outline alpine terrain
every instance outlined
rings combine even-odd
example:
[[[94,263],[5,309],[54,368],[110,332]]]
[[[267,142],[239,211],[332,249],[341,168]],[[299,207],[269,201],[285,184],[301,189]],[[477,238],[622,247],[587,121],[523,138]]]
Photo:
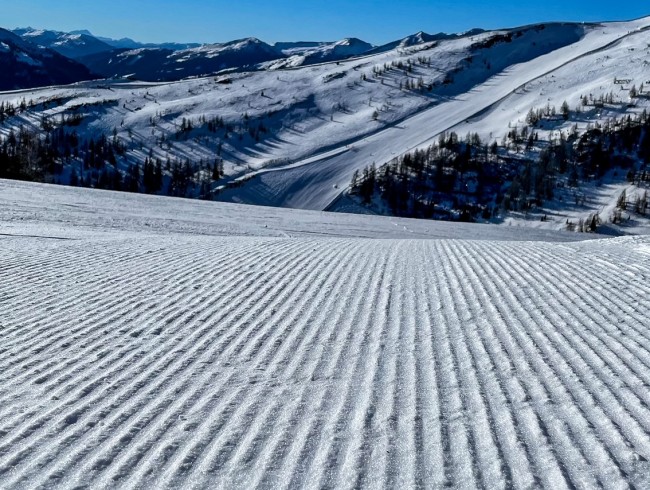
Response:
[[[650,226],[648,204],[650,174],[650,17],[625,22],[541,23],[516,28],[448,34],[418,33],[378,47],[356,38],[268,43],[254,38],[205,45],[169,43],[155,45],[96,37],[88,31],[0,30],[0,344],[0,488],[369,488],[611,489],[650,488]]]

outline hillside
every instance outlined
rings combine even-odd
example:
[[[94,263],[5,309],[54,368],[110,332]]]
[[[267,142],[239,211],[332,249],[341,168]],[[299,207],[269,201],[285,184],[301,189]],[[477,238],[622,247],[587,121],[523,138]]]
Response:
[[[335,209],[346,193],[354,173],[375,164],[378,168],[417,149],[425,149],[438,142],[442,134],[477,135],[485,145],[498,144],[498,157],[504,161],[535,159],[552,139],[583,134],[599,125],[619,126],[626,116],[640,117],[650,104],[647,65],[650,17],[634,21],[596,24],[552,23],[486,32],[478,30],[455,36],[416,34],[384,49],[343,60],[291,67],[271,61],[248,72],[235,72],[171,83],[128,83],[112,80],[69,87],[0,94],[0,101],[17,108],[23,101],[32,103],[5,120],[0,133],[6,137],[22,128],[41,132],[43,125],[58,134],[60,160],[36,171],[49,181],[195,197],[227,201],[318,210]],[[205,58],[223,69],[238,51],[285,57],[282,63],[314,53],[328,53],[337,43],[286,43],[273,47],[252,39],[221,45],[210,45],[191,50],[165,51],[153,56],[151,65],[168,71],[187,66],[187,74],[206,72]],[[141,65],[152,50],[123,51],[122,75],[128,71],[136,57]],[[524,128],[540,140],[528,151],[518,141]],[[85,153],[69,159],[64,155],[72,153],[71,140]],[[543,119],[530,126],[527,121],[531,109]],[[565,102],[568,109],[566,120],[556,116]],[[99,141],[101,151],[88,152],[92,138],[95,150]]]
[[[84,66],[59,54],[52,50],[25,41],[18,36],[4,29],[0,29],[0,66],[2,66],[2,74],[0,78],[0,90],[10,90],[21,88],[68,84],[93,78],[91,72]]]
[[[77,30],[69,32],[64,32],[29,27],[13,29],[13,32],[29,42],[53,49],[63,55],[74,59],[119,49],[125,49],[129,50],[146,48],[147,49],[167,49],[172,51],[196,48],[202,46],[198,43],[141,43],[129,38],[115,39],[95,35],[87,30]]]
[[[342,60],[363,55],[373,49],[372,45],[356,38],[348,38],[332,43],[318,43],[315,45],[304,44],[296,46],[290,46],[282,51],[289,58],[282,60],[277,60],[263,66],[268,69],[294,68],[296,67]]]
[[[114,48],[108,44],[96,38],[89,33],[66,33],[57,31],[41,30],[30,28],[21,28],[12,30],[24,40],[43,47],[49,48],[66,57],[74,59],[78,59],[84,56],[110,51]]]
[[[469,488],[645,488],[650,485],[649,340],[648,336],[650,241],[643,237],[571,242],[578,235],[482,225],[463,225],[244,206],[0,181],[0,371],[0,477],[3,488],[108,486],[160,488],[198,487]]]
[[[261,63],[285,57],[281,51],[257,39],[249,38],[221,44],[209,44],[193,48],[176,50],[155,47],[126,50],[115,50],[96,55],[84,56],[79,60],[92,70],[110,78],[128,77],[138,80],[157,82],[158,81],[175,81],[186,78],[210,75],[217,72],[233,68],[252,68]]]
[[[648,19],[636,23],[586,27],[576,40],[571,30],[579,26],[552,26],[530,37],[548,37],[552,40],[545,54],[516,50],[515,42],[496,45],[485,53],[479,53],[469,67],[461,66],[449,84],[431,92],[439,94],[429,107],[423,106],[413,115],[402,120],[397,118],[404,112],[393,109],[395,105],[404,104],[400,92],[393,92],[394,99],[377,97],[377,102],[360,113],[353,110],[349,116],[341,114],[342,127],[350,131],[350,120],[365,123],[372,118],[372,111],[378,111],[380,121],[371,133],[347,140],[330,153],[325,153],[317,158],[295,159],[284,168],[261,172],[241,189],[226,193],[227,198],[260,203],[259,195],[267,204],[325,210],[349,183],[353,172],[373,163],[379,165],[416,148],[424,148],[437,140],[440,134],[453,130],[464,136],[469,132],[476,132],[486,141],[500,141],[517,123],[522,124],[529,109],[543,107],[549,104],[560,106],[565,99],[578,106],[580,95],[597,97],[622,88],[615,84],[616,77],[628,79],[628,89],[633,85],[640,86],[647,79],[647,66],[642,54],[648,50],[649,33],[644,29],[648,24]],[[554,130],[566,130],[579,121],[579,129],[626,112],[627,91],[622,95],[623,106],[579,115],[578,121],[569,121],[563,126],[555,125]],[[519,46],[529,48],[533,41],[541,52],[546,48],[538,41],[527,40],[521,36]],[[513,104],[512,99],[520,92],[526,94],[526,104]],[[395,90],[397,83],[393,74],[386,74],[383,78]],[[477,66],[485,69],[487,62],[497,74],[475,72]],[[635,107],[636,112],[648,106],[648,99],[642,99]],[[445,75],[457,71],[455,67],[442,71]],[[530,83],[539,85],[537,90],[528,89]],[[557,45],[563,41],[567,42],[563,48]],[[483,82],[476,76],[487,76]],[[440,45],[447,46],[455,42],[451,41]],[[504,67],[493,66],[500,61]],[[528,60],[517,55],[531,56]]]
[[[83,31],[78,31],[76,32],[92,35],[101,41],[111,46],[116,49],[129,49],[154,48],[176,50],[190,49],[200,47],[201,43],[177,43],[173,42],[161,43],[144,43],[136,41],[130,38],[126,38],[114,39],[101,36],[95,36],[87,30]]]
[[[254,38],[249,38],[223,43],[186,47],[163,44],[155,46],[135,43],[136,48],[106,50],[100,53],[93,53],[80,57],[80,61],[92,70],[109,78],[127,77],[136,80],[153,82],[166,81],[176,81],[199,76],[205,76],[231,70],[240,71],[275,70],[343,60],[364,54],[372,50],[373,46],[358,39],[345,39],[337,42],[325,43],[277,43],[273,46]],[[119,46],[131,46],[127,43],[112,43]]]

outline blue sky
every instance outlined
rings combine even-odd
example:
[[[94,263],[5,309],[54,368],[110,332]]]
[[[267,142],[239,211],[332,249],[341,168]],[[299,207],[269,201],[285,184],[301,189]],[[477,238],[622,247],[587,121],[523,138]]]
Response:
[[[8,28],[28,26],[60,30],[89,29],[95,34],[111,37],[128,37],[147,42],[175,41],[218,42],[253,36],[269,42],[288,40],[335,40],[347,37],[358,37],[375,44],[387,42],[421,30],[428,32],[459,32],[475,27],[490,29],[553,20],[592,21],[601,20],[625,20],[650,14],[650,7],[643,1],[619,2],[608,0],[543,0],[538,2],[503,0],[295,0],[253,1],[247,0],[55,0],[16,0],[3,2],[1,27]]]

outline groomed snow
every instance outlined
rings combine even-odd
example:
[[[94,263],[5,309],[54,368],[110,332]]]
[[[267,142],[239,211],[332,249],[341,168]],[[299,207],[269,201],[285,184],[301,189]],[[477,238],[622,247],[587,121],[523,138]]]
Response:
[[[447,486],[462,488],[647,488],[650,483],[650,332],[646,323],[650,312],[650,237],[631,237],[570,242],[580,235],[515,228],[414,221],[242,206],[0,181],[0,488],[298,488],[436,488]]]

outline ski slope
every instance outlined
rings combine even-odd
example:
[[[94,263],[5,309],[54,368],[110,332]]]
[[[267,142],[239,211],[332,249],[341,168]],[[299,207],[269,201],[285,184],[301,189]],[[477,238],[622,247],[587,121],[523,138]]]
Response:
[[[542,107],[551,102],[559,107],[567,99],[576,103],[582,89],[585,94],[595,90],[598,81],[601,93],[605,91],[603,85],[609,87],[618,72],[628,76],[631,71],[636,74],[639,83],[643,83],[643,76],[647,76],[648,70],[642,55],[636,54],[631,69],[621,69],[622,54],[629,56],[630,48],[650,45],[650,17],[636,22],[608,24],[587,30],[585,35],[579,41],[508,68],[461,95],[444,100],[432,107],[421,111],[396,125],[390,126],[345,147],[345,151],[339,151],[291,164],[285,169],[273,169],[259,172],[254,180],[246,185],[245,190],[237,189],[226,194],[238,202],[294,207],[302,209],[327,209],[348,185],[354,171],[372,164],[381,165],[416,148],[428,146],[435,142],[440,134],[452,130],[459,131],[461,135],[478,131],[483,138],[492,140],[506,132],[511,122],[516,119],[521,125],[529,108]],[[512,95],[543,76],[546,83],[538,83],[539,95],[522,97],[513,105]],[[565,68],[563,75],[571,81],[568,87],[553,91],[553,72]],[[598,70],[597,82],[590,70],[600,63],[604,57],[608,60],[608,70]],[[614,48],[614,56],[607,56],[601,52],[607,48]],[[478,117],[483,124],[476,126],[469,121]],[[495,116],[493,108],[498,105],[504,109]],[[542,98],[545,90],[551,91],[551,97]],[[581,60],[585,57],[590,57],[588,67]],[[624,43],[634,36],[634,42]]]
[[[509,227],[440,223],[241,206],[0,181],[0,430],[0,488],[109,488],[440,488],[647,488],[650,484],[650,333],[646,324],[650,308],[650,239],[642,236],[574,242],[579,235]]]

